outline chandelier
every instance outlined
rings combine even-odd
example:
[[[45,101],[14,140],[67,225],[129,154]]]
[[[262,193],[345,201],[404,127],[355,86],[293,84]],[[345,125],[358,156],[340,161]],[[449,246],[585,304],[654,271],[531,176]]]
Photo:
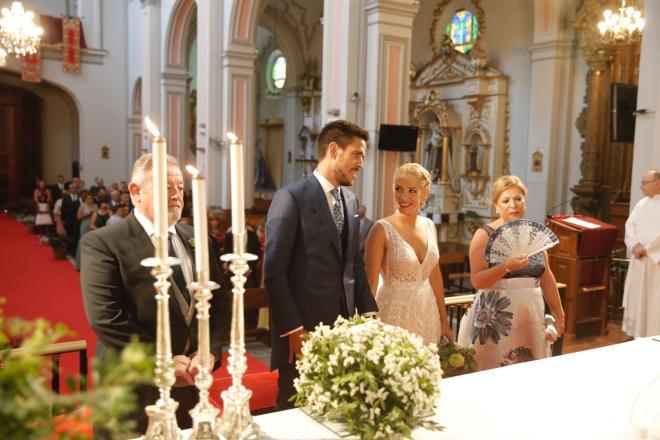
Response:
[[[0,45],[8,53],[18,57],[37,52],[41,37],[44,30],[33,22],[34,14],[32,11],[25,11],[22,3],[18,1],[13,1],[10,9],[6,8],[2,8],[2,16],[0,19]]]
[[[625,0],[622,0],[618,13],[614,13],[608,9],[603,12],[604,20],[598,23],[598,27],[604,43],[635,43],[640,41],[645,22],[640,11],[630,6],[626,7]]]

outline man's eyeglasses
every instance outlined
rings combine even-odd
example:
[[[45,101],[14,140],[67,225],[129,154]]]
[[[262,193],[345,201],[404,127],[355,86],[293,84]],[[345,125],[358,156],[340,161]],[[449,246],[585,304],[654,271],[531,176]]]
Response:
[[[643,186],[649,183],[655,182],[658,179],[653,179],[655,180],[643,180],[641,181],[641,185]]]

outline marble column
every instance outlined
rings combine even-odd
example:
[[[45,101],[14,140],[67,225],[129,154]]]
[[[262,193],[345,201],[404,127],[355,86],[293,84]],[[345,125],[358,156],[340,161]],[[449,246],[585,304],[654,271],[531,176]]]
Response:
[[[234,132],[245,145],[244,175],[245,191],[245,208],[252,208],[254,201],[254,195],[256,123],[255,117],[256,109],[256,92],[257,82],[255,77],[256,47],[256,20],[259,2],[255,0],[243,0],[232,2],[225,2],[221,13],[222,33],[221,38],[222,44],[220,54],[220,87],[221,105],[219,109],[219,136],[225,140],[227,132]],[[229,208],[231,201],[231,194],[229,182],[229,161],[228,148],[224,147],[220,153],[218,180],[219,190],[215,201],[224,208]]]
[[[575,50],[574,33],[570,25],[573,2],[565,0],[554,1],[548,0],[535,0],[535,12],[534,43],[529,49],[531,57],[531,68],[526,175],[521,176],[526,182],[529,192],[535,196],[527,199],[527,217],[542,221],[549,209],[563,202],[569,197],[567,185],[569,169],[570,138],[572,123],[571,105]],[[542,154],[541,170],[536,170],[532,167],[533,155],[538,152]],[[568,206],[557,208],[557,213],[567,212]]]
[[[148,115],[161,131],[161,133],[165,133],[161,111],[161,92],[160,88],[161,58],[162,49],[161,44],[161,5],[160,0],[141,0],[142,76],[142,119]],[[147,132],[143,129],[143,145],[149,145]]]
[[[632,210],[637,202],[643,197],[640,185],[643,173],[651,168],[660,169],[660,115],[657,111],[660,106],[660,2],[646,0],[644,14],[646,21],[641,46],[637,109],[645,109],[644,113],[637,113],[634,147],[630,208]]]
[[[366,66],[364,126],[369,132],[371,137],[362,174],[361,200],[367,206],[372,218],[379,218],[394,212],[392,181],[393,170],[400,164],[415,159],[411,153],[382,152],[377,150],[378,131],[381,123],[392,124],[408,124],[410,79],[409,75],[413,20],[419,8],[418,2],[410,0],[367,0],[364,4],[367,23]]]

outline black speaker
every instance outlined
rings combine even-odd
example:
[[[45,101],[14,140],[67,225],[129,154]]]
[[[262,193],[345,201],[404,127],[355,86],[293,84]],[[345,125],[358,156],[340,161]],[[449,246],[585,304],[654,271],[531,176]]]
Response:
[[[637,86],[633,85],[618,83],[611,83],[610,109],[611,113],[610,138],[611,142],[618,142],[629,143],[634,142],[635,126],[635,114],[637,102]]]
[[[406,125],[399,125],[381,124],[380,126],[378,148],[379,150],[394,151],[401,151],[412,152],[416,151],[417,145],[418,127]]]

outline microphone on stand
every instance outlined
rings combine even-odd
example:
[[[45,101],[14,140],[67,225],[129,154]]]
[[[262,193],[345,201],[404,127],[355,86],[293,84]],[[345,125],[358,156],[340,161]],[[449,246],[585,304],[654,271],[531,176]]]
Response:
[[[563,201],[559,204],[549,209],[546,214],[546,218],[549,217],[550,217],[551,212],[558,208],[563,206],[571,201],[572,201],[573,197],[570,198]]]

